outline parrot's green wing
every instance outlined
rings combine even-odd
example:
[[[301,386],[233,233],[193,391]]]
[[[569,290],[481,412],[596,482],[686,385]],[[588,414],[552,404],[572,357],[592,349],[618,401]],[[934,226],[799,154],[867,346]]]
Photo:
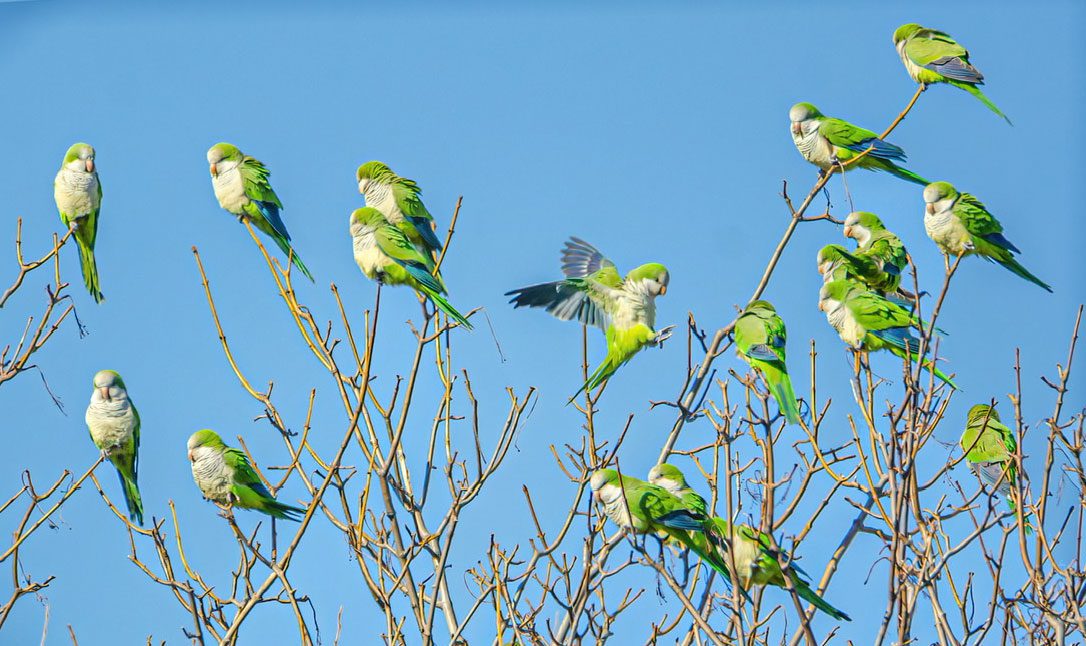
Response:
[[[749,359],[772,362],[785,362],[785,338],[783,321],[777,317],[763,318],[753,313],[745,313],[736,321],[735,330],[735,339],[738,350]]]
[[[906,56],[916,65],[940,74],[948,79],[974,84],[982,83],[983,75],[968,62],[968,51],[947,34],[936,30],[926,29],[909,39],[904,48]]]
[[[421,191],[416,183],[412,180],[398,177],[391,185],[394,199],[399,210],[412,225],[425,245],[430,249],[440,251],[443,246],[434,231],[433,218],[420,198]]]
[[[259,490],[262,494],[270,497],[270,494],[256,473],[244,452],[239,449],[226,447],[223,451],[223,456],[224,462],[233,470],[233,482],[237,485],[242,485],[252,487]]]
[[[562,270],[567,279],[520,288],[506,293],[514,307],[541,307],[560,320],[577,320],[586,325],[598,327],[605,331],[610,324],[610,314],[616,303],[612,291],[622,288],[622,278],[614,264],[592,245],[576,237],[572,237],[565,244],[562,253]]]
[[[819,127],[819,133],[835,146],[857,152],[862,152],[870,148],[869,157],[892,160],[905,160],[905,155],[903,149],[880,139],[876,133],[839,119],[831,118],[826,118],[821,120]]]
[[[269,183],[270,172],[262,162],[250,156],[244,156],[238,168],[244,182],[246,196],[253,200],[275,204],[279,209],[284,207]]]
[[[422,286],[439,294],[446,294],[446,288],[442,281],[431,273],[434,266],[433,258],[423,254],[412,244],[401,230],[390,224],[385,223],[381,226],[377,227],[374,233],[375,239],[380,250],[398,264]]]
[[[953,212],[971,234],[984,238],[992,243],[1017,253],[1019,250],[1002,235],[1003,227],[988,211],[983,203],[971,194],[962,193],[953,206]]]

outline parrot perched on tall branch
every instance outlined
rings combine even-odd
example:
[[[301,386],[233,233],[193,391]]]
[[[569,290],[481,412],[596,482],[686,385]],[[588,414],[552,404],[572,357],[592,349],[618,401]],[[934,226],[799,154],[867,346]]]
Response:
[[[734,328],[734,337],[738,356],[761,374],[788,423],[796,424],[800,422],[799,408],[786,365],[786,341],[787,335],[785,325],[772,304],[764,300],[757,300],[750,303],[737,319]]]
[[[101,370],[93,376],[93,391],[84,417],[93,442],[117,470],[130,519],[142,526],[143,520],[143,505],[137,482],[138,478],[138,456],[140,444],[140,418],[137,410],[129,395],[124,382],[119,373],[112,370]]]
[[[86,143],[75,143],[68,149],[54,181],[54,192],[55,202],[63,224],[73,230],[72,235],[75,240],[79,255],[81,270],[86,287],[96,303],[103,300],[94,253],[102,194],[102,190],[95,163],[95,149]]]
[[[304,509],[277,501],[260,479],[243,451],[226,446],[220,436],[212,430],[204,429],[192,434],[187,443],[187,451],[194,480],[205,498],[225,507],[236,507],[259,511],[275,518],[296,521],[300,521],[305,512]]]

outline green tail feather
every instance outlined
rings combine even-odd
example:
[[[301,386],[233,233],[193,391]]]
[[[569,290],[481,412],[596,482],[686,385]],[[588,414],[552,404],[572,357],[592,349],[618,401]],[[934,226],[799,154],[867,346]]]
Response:
[[[992,111],[999,116],[1006,120],[1009,125],[1013,125],[1010,119],[1001,111],[994,104],[979,88],[972,84],[951,80],[946,81],[952,85],[968,92],[978,99]]]
[[[269,499],[264,501],[262,510],[277,519],[288,520],[298,522],[304,517],[305,509],[279,502],[273,499]]]
[[[417,288],[422,291],[435,306],[468,330],[473,330],[471,323],[460,313],[440,294],[419,284]]]
[[[932,371],[934,375],[955,390],[959,390],[954,382],[940,370],[928,359],[924,359],[923,362],[924,367]]]
[[[586,382],[580,387],[578,391],[571,396],[567,402],[567,405],[575,400],[578,396],[587,391],[591,392],[611,377],[621,365],[614,365],[611,357],[609,355],[601,365],[596,368],[589,376]]]
[[[771,391],[782,413],[790,424],[800,424],[800,415],[798,405],[789,376],[784,372],[772,366],[763,366],[762,370]]]
[[[315,282],[313,277],[296,251],[294,251],[290,243],[291,242],[277,233],[271,236],[283,253],[289,258],[291,258],[296,267],[311,281]]]
[[[1044,289],[1050,293],[1053,292],[1052,288],[1027,270],[1016,260],[1008,255],[1007,260],[995,260],[1001,265],[1016,275]]]
[[[89,293],[96,302],[100,302],[105,299],[100,290],[99,279],[93,249],[88,246],[77,237],[76,241],[78,249],[81,269],[84,281]]]
[[[135,478],[126,477],[119,469],[117,471],[121,485],[123,494],[130,519],[134,521],[141,526],[143,525],[143,512],[142,499]]]
[[[792,584],[795,589],[798,596],[814,606],[818,609],[837,620],[851,621],[850,616],[832,606],[810,588],[809,585],[800,580],[793,573],[792,578]]]
[[[885,160],[884,165],[880,164],[879,167],[902,179],[915,183],[922,186],[926,186],[931,183],[926,179],[911,171],[893,163]]]
[[[1032,515],[1027,514],[1023,518],[1024,531],[1026,535],[1031,535],[1034,533],[1031,525]],[[1016,511],[1016,507],[1012,499],[1007,495],[1003,496],[1009,508],[1012,512]]]

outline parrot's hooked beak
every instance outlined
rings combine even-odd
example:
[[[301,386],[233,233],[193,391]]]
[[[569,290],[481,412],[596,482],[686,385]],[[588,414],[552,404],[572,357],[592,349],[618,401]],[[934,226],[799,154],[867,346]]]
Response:
[[[935,208],[934,203],[927,203],[926,206],[926,213],[932,216],[935,212]]]
[[[95,167],[93,158],[89,158],[85,160],[85,164],[86,172],[90,173],[95,171],[94,170]]]
[[[660,290],[660,294],[661,296],[666,294],[667,290],[667,285],[662,285]]]
[[[802,130],[801,124],[798,122],[791,122],[791,130],[792,134],[797,136],[801,134]]]
[[[852,227],[850,226],[845,226],[843,230],[843,233],[845,237],[852,237]]]
[[[194,461],[193,451],[189,450],[187,453],[187,456],[190,462]]]
[[[101,387],[97,389],[103,400],[108,402],[112,400],[110,396],[108,387]]]
[[[217,178],[218,177],[218,173],[216,164],[212,163],[211,165],[210,163],[210,173],[213,177]]]

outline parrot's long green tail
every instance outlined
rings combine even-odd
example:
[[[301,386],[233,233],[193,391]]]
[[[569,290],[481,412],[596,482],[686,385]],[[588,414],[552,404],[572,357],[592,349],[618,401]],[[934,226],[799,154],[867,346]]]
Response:
[[[931,183],[926,179],[911,171],[903,167],[897,165],[892,162],[884,160],[878,160],[884,162],[878,165],[880,168],[900,178],[917,184],[922,186],[926,186]]]
[[[1032,527],[1032,515],[1028,514],[1023,517],[1024,533],[1031,536],[1034,533]],[[1012,511],[1016,511],[1016,507],[1012,499],[1007,495],[1003,495],[1010,510]]]
[[[957,385],[928,359],[924,359],[923,362],[924,367],[932,371],[934,375],[955,390],[958,390]]]
[[[1051,293],[1053,292],[1052,288],[1027,270],[1015,259],[1007,253],[1007,260],[997,258],[996,261],[1004,267],[1016,275],[1042,288]]]
[[[417,288],[422,291],[433,304],[439,309],[468,330],[472,330],[474,326],[459,312],[440,294],[424,285],[419,284]]]
[[[314,278],[296,251],[292,247],[289,240],[276,232],[270,235],[282,252],[289,258],[291,258],[296,267],[311,281],[315,282]]]
[[[78,250],[81,269],[84,281],[89,293],[96,302],[100,302],[105,299],[100,290],[98,274],[93,249],[77,237],[76,240]]]
[[[837,620],[851,621],[850,616],[832,606],[811,589],[809,585],[801,580],[793,573],[791,577],[793,586],[798,596],[813,605],[818,609]]]
[[[1013,125],[1010,119],[1000,110],[994,104],[979,88],[972,84],[951,80],[946,81],[952,85],[968,92],[978,99],[992,111],[999,116],[1006,120],[1009,125]]]
[[[774,366],[762,364],[761,368],[772,393],[782,413],[790,424],[800,424],[800,415],[798,405],[790,378],[787,373]]]
[[[587,391],[591,392],[607,380],[621,367],[622,363],[616,363],[610,354],[605,359],[589,376],[586,382],[568,400],[567,405],[575,400],[578,396]]]
[[[301,508],[283,503],[273,499],[265,499],[263,502],[263,510],[267,513],[275,518],[299,522],[305,514],[305,510]]]
[[[130,478],[125,475],[119,468],[117,471],[121,485],[129,516],[129,518],[141,526],[143,525],[143,512],[142,499],[134,476]]]

